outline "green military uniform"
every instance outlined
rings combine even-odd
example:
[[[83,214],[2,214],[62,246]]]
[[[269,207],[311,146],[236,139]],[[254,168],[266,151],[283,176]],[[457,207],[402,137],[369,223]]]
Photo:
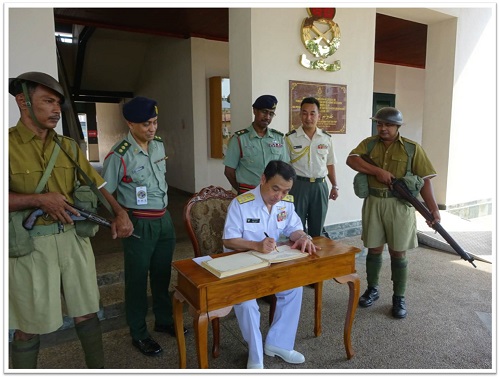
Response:
[[[149,275],[156,325],[173,325],[171,301],[168,292],[171,273],[171,265],[175,244],[175,230],[169,213],[166,209],[168,203],[166,175],[165,151],[162,139],[156,136],[148,145],[148,151],[143,151],[129,131],[126,139],[114,145],[103,164],[103,176],[106,181],[106,189],[112,193],[116,191],[118,202],[129,210],[129,215],[134,226],[134,233],[139,235],[141,239],[131,238],[123,239],[125,259],[125,299],[126,313],[131,335],[134,340],[141,340],[149,337],[145,319],[148,311],[147,288],[147,280]]]
[[[375,248],[387,243],[392,250],[403,251],[417,247],[415,210],[396,198],[389,195],[387,186],[377,181],[374,176],[368,175],[368,181],[370,188],[370,196],[364,200],[362,219],[362,238],[366,248]],[[409,156],[405,148],[405,142],[415,145],[415,152],[411,162],[411,170],[413,174],[426,178],[435,176],[436,172],[422,147],[415,142],[398,135],[397,139],[387,148],[377,135],[364,139],[349,155],[362,155],[368,153],[369,144],[374,146],[368,156],[379,166],[390,172],[397,178],[403,177],[406,173]],[[379,205],[382,200],[385,207],[390,206],[392,217],[385,217],[379,213]],[[385,219],[394,224],[394,233],[389,226],[381,230],[381,222],[376,219]]]
[[[328,175],[328,165],[332,165],[336,163],[336,158],[333,146],[333,140],[332,136],[318,127],[312,139],[309,139],[302,126],[297,129],[293,130],[286,134],[285,139],[290,157],[290,162],[297,174],[297,178],[290,192],[294,197],[296,211],[302,220],[303,226],[311,236],[319,236],[322,232],[328,209],[329,192],[326,180]]]
[[[18,329],[26,333],[43,334],[55,331],[63,324],[61,300],[61,293],[63,291],[68,315],[74,318],[99,311],[99,293],[97,283],[94,257],[89,238],[83,238],[77,235],[73,225],[61,225],[61,230],[51,226],[57,222],[40,218],[36,222],[32,236],[35,250],[26,256],[9,259],[9,328]],[[22,194],[32,194],[40,181],[56,145],[54,138],[56,134],[53,130],[49,130],[45,144],[29,129],[20,120],[15,127],[9,129],[9,191]],[[73,203],[72,194],[74,189],[76,169],[73,163],[64,152],[60,151],[51,174],[43,192],[57,192],[63,194],[69,202]],[[81,150],[76,147],[76,142],[68,137],[58,136],[64,150],[68,152],[86,174],[100,187],[104,184],[103,180],[90,164]],[[45,235],[35,237],[37,230]]]
[[[377,181],[374,176],[368,175],[368,181],[370,188],[370,195],[364,199],[362,214],[362,239],[366,248],[377,248],[387,243],[391,250],[401,252],[414,248],[418,246],[415,209],[392,195],[386,185]],[[404,144],[412,144],[415,150],[411,162],[411,172],[423,178],[429,178],[435,176],[436,172],[422,147],[418,144],[399,135],[387,148],[378,135],[367,138],[360,143],[350,154],[359,156],[369,153],[370,158],[380,167],[390,172],[398,179],[406,175],[409,156]],[[407,279],[407,257],[395,258],[391,256],[391,267],[394,295],[398,297],[404,297]],[[382,264],[382,254],[376,254],[368,253],[366,263],[368,287],[373,288],[378,286],[379,275]],[[373,146],[370,152],[368,146]]]
[[[248,128],[236,132],[230,139],[224,160],[224,165],[236,170],[236,181],[247,190],[259,185],[261,177],[268,163],[272,160],[281,160],[289,163],[289,157],[288,152],[284,144],[284,134],[268,127],[266,133],[263,137],[259,136],[251,124]]]

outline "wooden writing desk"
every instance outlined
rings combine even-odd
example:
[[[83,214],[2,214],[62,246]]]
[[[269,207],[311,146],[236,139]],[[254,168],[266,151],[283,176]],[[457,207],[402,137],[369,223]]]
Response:
[[[315,237],[312,242],[321,248],[316,254],[300,259],[274,264],[270,266],[220,279],[190,259],[176,261],[171,264],[178,273],[178,279],[173,299],[173,314],[179,352],[180,368],[186,368],[186,349],[183,328],[183,302],[187,303],[194,318],[193,322],[196,340],[199,368],[208,368],[207,337],[209,320],[227,315],[233,306],[244,301],[269,295],[293,288],[333,279],[340,283],[347,283],[349,287],[349,302],[344,327],[344,343],[348,360],[355,355],[351,345],[351,329],[358,302],[360,281],[355,269],[355,254],[361,250],[323,237]],[[316,302],[315,325],[315,335],[319,336],[321,332],[321,316],[322,298],[320,292]]]

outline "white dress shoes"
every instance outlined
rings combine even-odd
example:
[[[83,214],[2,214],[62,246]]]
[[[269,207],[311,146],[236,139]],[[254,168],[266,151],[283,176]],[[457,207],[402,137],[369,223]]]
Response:
[[[268,356],[272,357],[277,356],[281,357],[286,362],[294,364],[299,364],[305,362],[305,357],[300,353],[294,350],[287,350],[274,346],[266,344],[264,347],[264,353]]]

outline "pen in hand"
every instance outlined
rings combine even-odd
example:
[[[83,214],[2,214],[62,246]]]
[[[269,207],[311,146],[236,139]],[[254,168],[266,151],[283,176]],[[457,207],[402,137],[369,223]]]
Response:
[[[269,237],[269,236],[265,231],[264,234],[268,239]],[[275,246],[275,251],[278,252],[279,252],[276,245]]]

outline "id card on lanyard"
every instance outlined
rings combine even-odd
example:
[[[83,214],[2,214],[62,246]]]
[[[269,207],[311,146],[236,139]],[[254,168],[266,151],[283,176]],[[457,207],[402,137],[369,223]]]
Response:
[[[143,205],[147,204],[147,190],[145,186],[138,186],[140,187],[136,187],[136,197],[137,205]]]

